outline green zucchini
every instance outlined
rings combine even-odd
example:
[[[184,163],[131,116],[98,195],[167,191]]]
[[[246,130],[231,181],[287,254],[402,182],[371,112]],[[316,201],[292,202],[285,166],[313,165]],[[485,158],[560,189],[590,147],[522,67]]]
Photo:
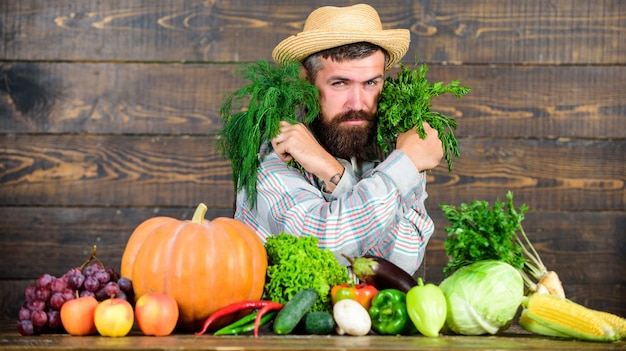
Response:
[[[318,297],[318,294],[316,290],[312,288],[305,288],[294,295],[289,301],[285,303],[282,309],[278,313],[274,321],[273,328],[274,333],[281,335],[283,335],[291,333],[315,303]]]
[[[316,311],[314,312],[309,312],[304,316],[305,331],[307,334],[318,335],[327,335],[333,333],[335,330],[336,324],[333,317],[330,313],[321,311]]]

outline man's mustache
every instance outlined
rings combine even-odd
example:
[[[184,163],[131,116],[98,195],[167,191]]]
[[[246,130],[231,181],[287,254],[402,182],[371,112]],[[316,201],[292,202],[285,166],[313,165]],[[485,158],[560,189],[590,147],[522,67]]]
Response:
[[[337,115],[334,120],[338,123],[342,122],[358,120],[364,120],[372,122],[376,120],[376,115],[361,110],[357,111],[356,110],[352,110],[341,114]]]

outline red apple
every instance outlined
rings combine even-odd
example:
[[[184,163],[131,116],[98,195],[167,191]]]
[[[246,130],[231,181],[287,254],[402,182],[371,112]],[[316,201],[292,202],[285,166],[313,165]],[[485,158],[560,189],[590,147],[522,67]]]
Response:
[[[135,308],[135,316],[139,329],[146,335],[163,336],[170,335],[175,328],[178,321],[179,311],[177,303],[175,299],[169,295],[161,293],[148,293],[143,295],[136,301]]]
[[[98,305],[98,301],[93,296],[85,296],[75,299],[69,300],[63,303],[60,310],[60,315],[62,324],[65,329],[70,335],[80,336],[96,334],[97,330],[94,321],[94,317],[95,311]]]
[[[132,328],[134,321],[134,312],[130,303],[124,299],[116,298],[110,298],[99,303],[95,311],[94,318],[96,328],[99,334],[103,336],[117,337],[126,336]]]

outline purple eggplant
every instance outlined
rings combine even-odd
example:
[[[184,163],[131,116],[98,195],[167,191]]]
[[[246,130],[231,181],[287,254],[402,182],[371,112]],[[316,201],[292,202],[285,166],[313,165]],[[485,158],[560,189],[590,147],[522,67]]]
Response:
[[[354,273],[362,282],[375,286],[379,290],[387,289],[391,288],[399,290],[406,293],[413,287],[417,285],[417,281],[409,274],[401,268],[384,258],[367,254],[361,257],[352,259],[344,255],[351,265]]]

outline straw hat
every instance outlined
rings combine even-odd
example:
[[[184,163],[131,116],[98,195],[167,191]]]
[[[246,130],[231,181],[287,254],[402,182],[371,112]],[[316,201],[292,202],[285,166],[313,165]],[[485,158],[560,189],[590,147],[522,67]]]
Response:
[[[309,15],[305,22],[303,31],[297,35],[293,35],[285,39],[274,48],[272,55],[277,64],[284,64],[291,60],[302,61],[309,56],[320,51],[348,44],[360,42],[368,42],[380,46],[389,53],[389,61],[386,67],[387,70],[399,62],[408,50],[410,41],[410,32],[406,29],[393,29],[383,30],[379,16],[375,9],[369,5],[363,4],[358,4],[353,6],[341,7],[327,6],[316,9]]]

